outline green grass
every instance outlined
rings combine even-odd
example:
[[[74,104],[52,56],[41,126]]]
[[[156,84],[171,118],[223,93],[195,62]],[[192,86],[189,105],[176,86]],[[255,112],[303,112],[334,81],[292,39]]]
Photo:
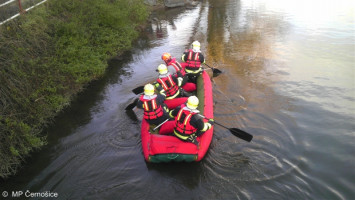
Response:
[[[142,0],[97,0],[93,1],[65,0],[51,0],[34,9],[22,16],[5,24],[0,27],[0,173],[0,177],[5,178],[16,173],[23,160],[33,151],[46,144],[46,135],[41,135],[41,131],[53,118],[57,113],[70,103],[71,98],[81,90],[91,81],[102,77],[107,67],[107,59],[131,48],[132,41],[138,37],[137,27],[144,23],[148,16],[149,12]]]

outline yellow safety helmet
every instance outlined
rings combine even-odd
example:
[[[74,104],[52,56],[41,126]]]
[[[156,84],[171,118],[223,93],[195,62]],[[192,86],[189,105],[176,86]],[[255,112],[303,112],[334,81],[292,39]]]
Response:
[[[188,108],[192,109],[196,109],[197,108],[199,103],[199,99],[195,96],[190,96],[187,101],[187,104],[186,104]]]
[[[200,42],[196,41],[195,40],[192,44],[192,47],[193,51],[200,51]]]
[[[154,87],[152,84],[146,84],[144,87],[144,94],[147,95],[153,95],[154,93],[155,88]]]
[[[160,64],[157,69],[157,70],[159,73],[160,74],[164,74],[168,73],[168,70],[166,65],[164,64]]]

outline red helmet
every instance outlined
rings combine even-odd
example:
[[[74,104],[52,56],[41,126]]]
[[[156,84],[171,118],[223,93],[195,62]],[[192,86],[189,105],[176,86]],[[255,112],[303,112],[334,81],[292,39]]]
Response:
[[[167,62],[171,60],[171,55],[168,53],[164,53],[162,56],[162,61],[163,59],[166,63]]]

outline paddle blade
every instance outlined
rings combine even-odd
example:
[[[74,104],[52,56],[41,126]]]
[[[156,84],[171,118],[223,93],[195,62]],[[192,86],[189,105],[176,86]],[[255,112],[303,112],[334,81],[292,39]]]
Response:
[[[137,116],[133,110],[126,110],[126,113],[130,119],[136,122],[140,121],[139,120]]]
[[[138,99],[139,98],[136,98],[133,103],[129,104],[125,109],[126,110],[131,110],[137,105]]]
[[[237,128],[229,128],[229,131],[234,135],[237,137],[246,141],[249,142],[252,140],[253,136],[250,134],[244,131]]]
[[[141,93],[143,93],[144,89],[144,86],[140,86],[132,90],[133,93],[137,95]]]
[[[209,66],[208,64],[204,63],[204,65],[210,68],[211,70],[212,68],[213,76],[215,77],[222,73],[222,71],[213,67]]]
[[[218,69],[214,68],[212,69],[214,76],[216,76],[222,73],[222,71]]]

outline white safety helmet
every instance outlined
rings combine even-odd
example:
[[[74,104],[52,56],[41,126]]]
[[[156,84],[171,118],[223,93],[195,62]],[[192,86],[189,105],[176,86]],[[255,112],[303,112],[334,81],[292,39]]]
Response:
[[[146,84],[144,87],[144,93],[145,95],[149,95],[149,96],[154,94],[154,90],[155,90],[154,86],[151,84]]]
[[[192,109],[196,109],[197,108],[199,103],[199,99],[195,96],[190,96],[187,101],[187,104],[186,104],[188,108]]]
[[[192,44],[192,48],[194,52],[200,52],[200,42],[196,41],[195,40]]]
[[[160,64],[157,69],[158,72],[160,72],[158,73],[162,75],[168,73],[168,70],[166,65],[164,64]]]

